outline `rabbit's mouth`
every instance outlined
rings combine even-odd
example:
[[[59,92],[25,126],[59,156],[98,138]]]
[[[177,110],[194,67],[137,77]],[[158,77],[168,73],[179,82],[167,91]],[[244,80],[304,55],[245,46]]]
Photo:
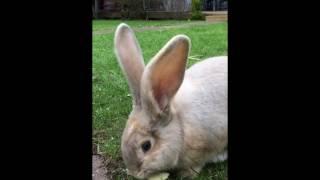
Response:
[[[134,177],[138,179],[146,179],[150,173],[151,172],[146,171],[148,170],[134,171],[127,169],[127,174]]]
[[[153,175],[157,173],[153,170],[151,169],[144,169],[142,170],[136,174],[132,175],[135,177],[139,179],[144,179],[148,178]]]

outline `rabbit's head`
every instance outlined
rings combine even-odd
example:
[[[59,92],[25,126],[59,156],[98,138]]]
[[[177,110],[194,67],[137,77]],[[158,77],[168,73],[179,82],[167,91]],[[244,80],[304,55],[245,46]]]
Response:
[[[175,111],[171,101],[181,85],[183,80],[190,46],[190,42],[189,38],[183,35],[179,35],[172,38],[150,61],[145,67],[140,47],[134,34],[129,26],[123,23],[118,26],[115,35],[115,51],[119,63],[127,79],[133,100],[133,108],[130,114],[122,136],[121,149],[123,159],[128,170],[128,173],[138,178],[146,178],[155,173],[170,169],[177,164],[181,150],[183,131],[179,120],[176,120],[178,115]]]

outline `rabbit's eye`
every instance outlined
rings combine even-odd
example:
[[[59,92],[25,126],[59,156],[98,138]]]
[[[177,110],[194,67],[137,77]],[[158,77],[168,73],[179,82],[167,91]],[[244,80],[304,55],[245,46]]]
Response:
[[[150,141],[144,141],[146,142],[142,143],[141,147],[144,153],[148,151],[151,147],[151,145]]]

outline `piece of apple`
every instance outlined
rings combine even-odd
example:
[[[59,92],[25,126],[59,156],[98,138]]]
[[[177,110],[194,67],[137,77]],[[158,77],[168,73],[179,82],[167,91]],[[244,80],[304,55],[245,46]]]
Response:
[[[163,172],[165,173],[160,173],[152,176],[147,179],[149,180],[166,180],[168,178],[169,174],[170,173]]]

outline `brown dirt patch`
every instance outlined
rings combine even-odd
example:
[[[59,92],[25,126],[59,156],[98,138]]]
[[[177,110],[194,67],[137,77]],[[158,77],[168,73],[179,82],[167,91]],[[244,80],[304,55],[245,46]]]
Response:
[[[109,156],[99,152],[99,147],[97,147],[97,145],[93,143],[92,148],[92,180],[112,180],[116,177],[119,177],[124,174],[125,170],[124,165],[121,159],[122,158],[114,159],[110,158]]]
[[[103,156],[99,155],[93,155],[92,158],[92,180],[110,180],[110,178],[108,176],[108,172],[105,164],[105,160]]]

